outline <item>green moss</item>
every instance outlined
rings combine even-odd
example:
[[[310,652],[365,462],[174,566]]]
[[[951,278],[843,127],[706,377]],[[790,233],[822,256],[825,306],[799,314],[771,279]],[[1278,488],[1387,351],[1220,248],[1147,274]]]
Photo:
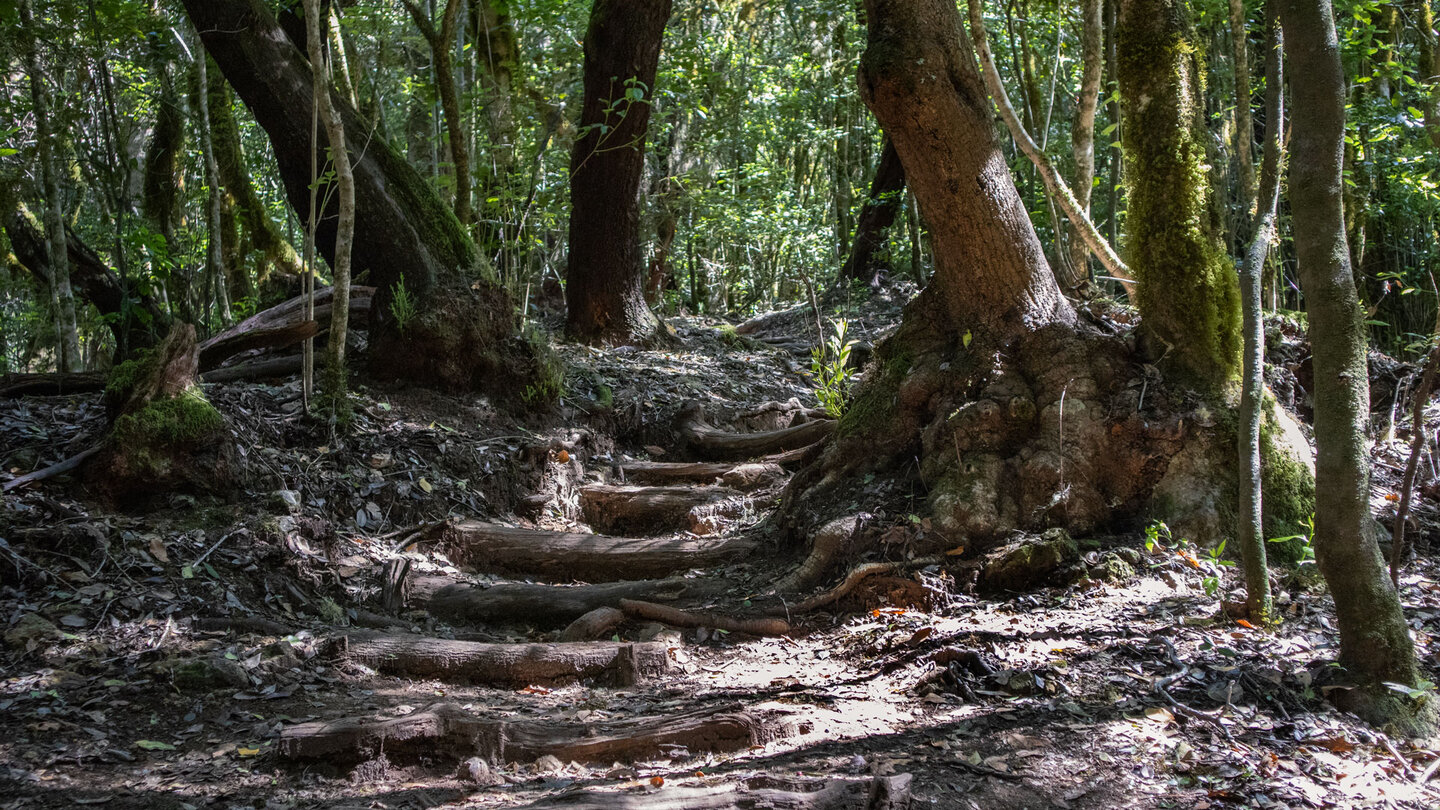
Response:
[[[1263,502],[1263,527],[1266,538],[1288,537],[1309,532],[1309,521],[1315,510],[1315,480],[1308,467],[1294,459],[1277,447],[1278,425],[1273,417],[1274,399],[1267,395],[1261,424],[1260,441]],[[1268,544],[1267,554],[1277,562],[1293,566],[1303,558],[1306,542],[1299,537],[1285,542]]]
[[[115,441],[128,450],[142,450],[159,445],[183,445],[203,442],[224,426],[223,417],[204,397],[198,389],[192,387],[176,397],[154,401],[138,411],[118,417],[112,429],[112,435]]]
[[[564,393],[564,365],[542,334],[530,329],[523,337],[529,348],[533,362],[532,375],[521,392],[521,400],[527,407],[538,408],[547,406],[557,401]]]
[[[851,438],[872,434],[886,429],[894,412],[899,386],[914,365],[914,352],[905,347],[894,347],[887,341],[877,350],[877,361],[870,375],[857,390],[837,426],[837,435],[841,438]]]
[[[134,353],[132,358],[114,367],[107,378],[105,393],[106,398],[115,401],[123,400],[130,392],[138,380],[142,379],[153,369],[154,359],[154,350],[139,350]]]

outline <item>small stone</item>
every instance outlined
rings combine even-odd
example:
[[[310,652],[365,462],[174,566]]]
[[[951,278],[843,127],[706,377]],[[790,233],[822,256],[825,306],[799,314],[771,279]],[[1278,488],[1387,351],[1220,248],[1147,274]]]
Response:
[[[459,776],[477,785],[486,786],[500,784],[504,780],[493,772],[487,762],[479,757],[472,757],[462,763],[459,769]]]
[[[392,461],[392,455],[387,452],[380,452],[369,455],[368,464],[373,468],[379,470],[389,466]]]
[[[25,648],[32,641],[39,641],[57,636],[58,631],[54,624],[40,614],[34,613],[29,613],[22,616],[4,635],[5,642],[12,647]]]
[[[299,491],[285,489],[277,490],[276,495],[288,510],[293,514],[299,514],[301,507],[301,497]]]
[[[562,771],[566,765],[556,757],[548,754],[538,758],[534,764],[534,768],[537,772],[544,773],[554,773]]]

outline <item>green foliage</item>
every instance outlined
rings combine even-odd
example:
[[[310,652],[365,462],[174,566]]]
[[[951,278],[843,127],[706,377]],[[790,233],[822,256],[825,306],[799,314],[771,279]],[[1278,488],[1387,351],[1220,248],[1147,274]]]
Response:
[[[144,448],[158,445],[175,445],[194,444],[206,440],[224,426],[224,419],[196,388],[190,388],[178,396],[153,401],[138,411],[120,416],[115,422],[112,431],[113,439],[125,448]]]
[[[812,350],[811,374],[815,393],[820,405],[832,416],[838,419],[844,415],[853,372],[849,365],[850,355],[855,342],[846,338],[848,323],[844,318],[833,321],[833,331],[826,341]]]
[[[416,306],[410,295],[405,283],[405,277],[402,272],[394,287],[390,307],[390,312],[395,321],[397,331],[403,335],[411,321],[416,317],[417,311]]]
[[[527,407],[534,408],[547,407],[564,395],[564,365],[559,356],[554,352],[545,336],[537,330],[528,329],[523,337],[531,346],[535,364],[531,372],[531,378],[521,391],[521,400]]]

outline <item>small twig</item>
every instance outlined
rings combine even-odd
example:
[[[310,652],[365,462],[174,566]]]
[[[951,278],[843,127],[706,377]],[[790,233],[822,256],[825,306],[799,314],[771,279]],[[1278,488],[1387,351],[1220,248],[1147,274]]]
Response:
[[[1424,785],[1440,768],[1440,754],[1437,755],[1424,770],[1414,776],[1414,782]]]
[[[437,530],[448,525],[448,520],[440,520],[421,525],[390,549],[392,554],[398,554],[410,545],[424,539]]]
[[[0,486],[0,491],[7,492],[17,488],[63,474],[75,470],[86,460],[98,452],[100,448],[99,444],[70,458],[47,467],[15,478]]]
[[[192,568],[198,567],[216,550],[224,543],[232,537],[241,534],[248,533],[248,529],[241,528],[235,531],[225,534],[190,564]]]
[[[1402,770],[1408,776],[1413,776],[1414,771],[1408,762],[1395,747],[1389,738],[1381,736],[1381,741],[1386,749]]]

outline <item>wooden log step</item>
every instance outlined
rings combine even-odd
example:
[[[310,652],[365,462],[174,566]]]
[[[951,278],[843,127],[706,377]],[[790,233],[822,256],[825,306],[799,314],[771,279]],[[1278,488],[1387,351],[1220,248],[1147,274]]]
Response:
[[[548,754],[566,762],[607,764],[642,760],[675,753],[679,748],[691,755],[737,751],[807,730],[793,715],[780,712],[741,711],[739,703],[685,714],[595,722],[583,722],[537,719],[493,719],[493,712],[480,717],[450,703],[441,703],[403,717],[382,720],[352,719],[310,722],[284,728],[279,744],[280,754],[292,759],[320,759],[341,764],[365,761],[382,753],[393,762],[417,758],[464,760],[475,755],[497,766],[511,762],[528,763]]]
[[[640,487],[604,485],[592,485],[581,488],[580,503],[584,520],[598,531],[631,533],[662,532],[688,530],[707,535],[713,523],[701,525],[701,517],[735,518],[743,514],[746,505],[742,493],[723,487],[664,486]]]
[[[785,473],[778,463],[764,462],[751,463],[699,462],[684,463],[666,462],[634,461],[621,466],[625,483],[663,485],[671,485],[679,483],[697,483],[712,484],[717,482],[732,489],[747,492],[777,482],[784,477]]]
[[[752,541],[737,538],[721,541],[682,537],[668,538],[635,538],[526,529],[465,520],[446,529],[445,548],[452,560],[463,569],[497,573],[510,573],[549,579],[607,582],[628,578],[662,577],[677,572],[727,563],[750,555],[756,547]],[[680,526],[670,528],[683,528],[686,517],[681,513]]]
[[[695,404],[681,410],[677,420],[677,431],[696,455],[709,460],[742,460],[805,447],[828,437],[833,433],[836,423],[832,420],[815,420],[776,430],[751,433],[733,433],[716,428],[705,422],[704,413]]]
[[[588,585],[552,585],[521,583],[502,583],[486,587],[473,586],[442,577],[417,577],[407,583],[407,605],[457,623],[490,624],[516,623],[538,628],[563,627],[583,615],[601,607],[614,607],[623,599],[669,602],[681,598],[703,601],[733,591],[734,585],[722,580],[685,579],[677,577],[660,580],[623,581]]]
[[[728,783],[699,787],[681,786],[624,793],[589,789],[575,790],[525,805],[528,810],[905,810],[911,806],[911,774],[888,776],[821,779],[755,777],[740,783]]]
[[[592,680],[612,685],[629,686],[666,673],[670,664],[667,644],[657,642],[635,643],[609,642],[502,644],[449,640],[419,636],[364,633],[351,635],[345,639],[345,657],[388,674],[504,687],[545,686]]]

